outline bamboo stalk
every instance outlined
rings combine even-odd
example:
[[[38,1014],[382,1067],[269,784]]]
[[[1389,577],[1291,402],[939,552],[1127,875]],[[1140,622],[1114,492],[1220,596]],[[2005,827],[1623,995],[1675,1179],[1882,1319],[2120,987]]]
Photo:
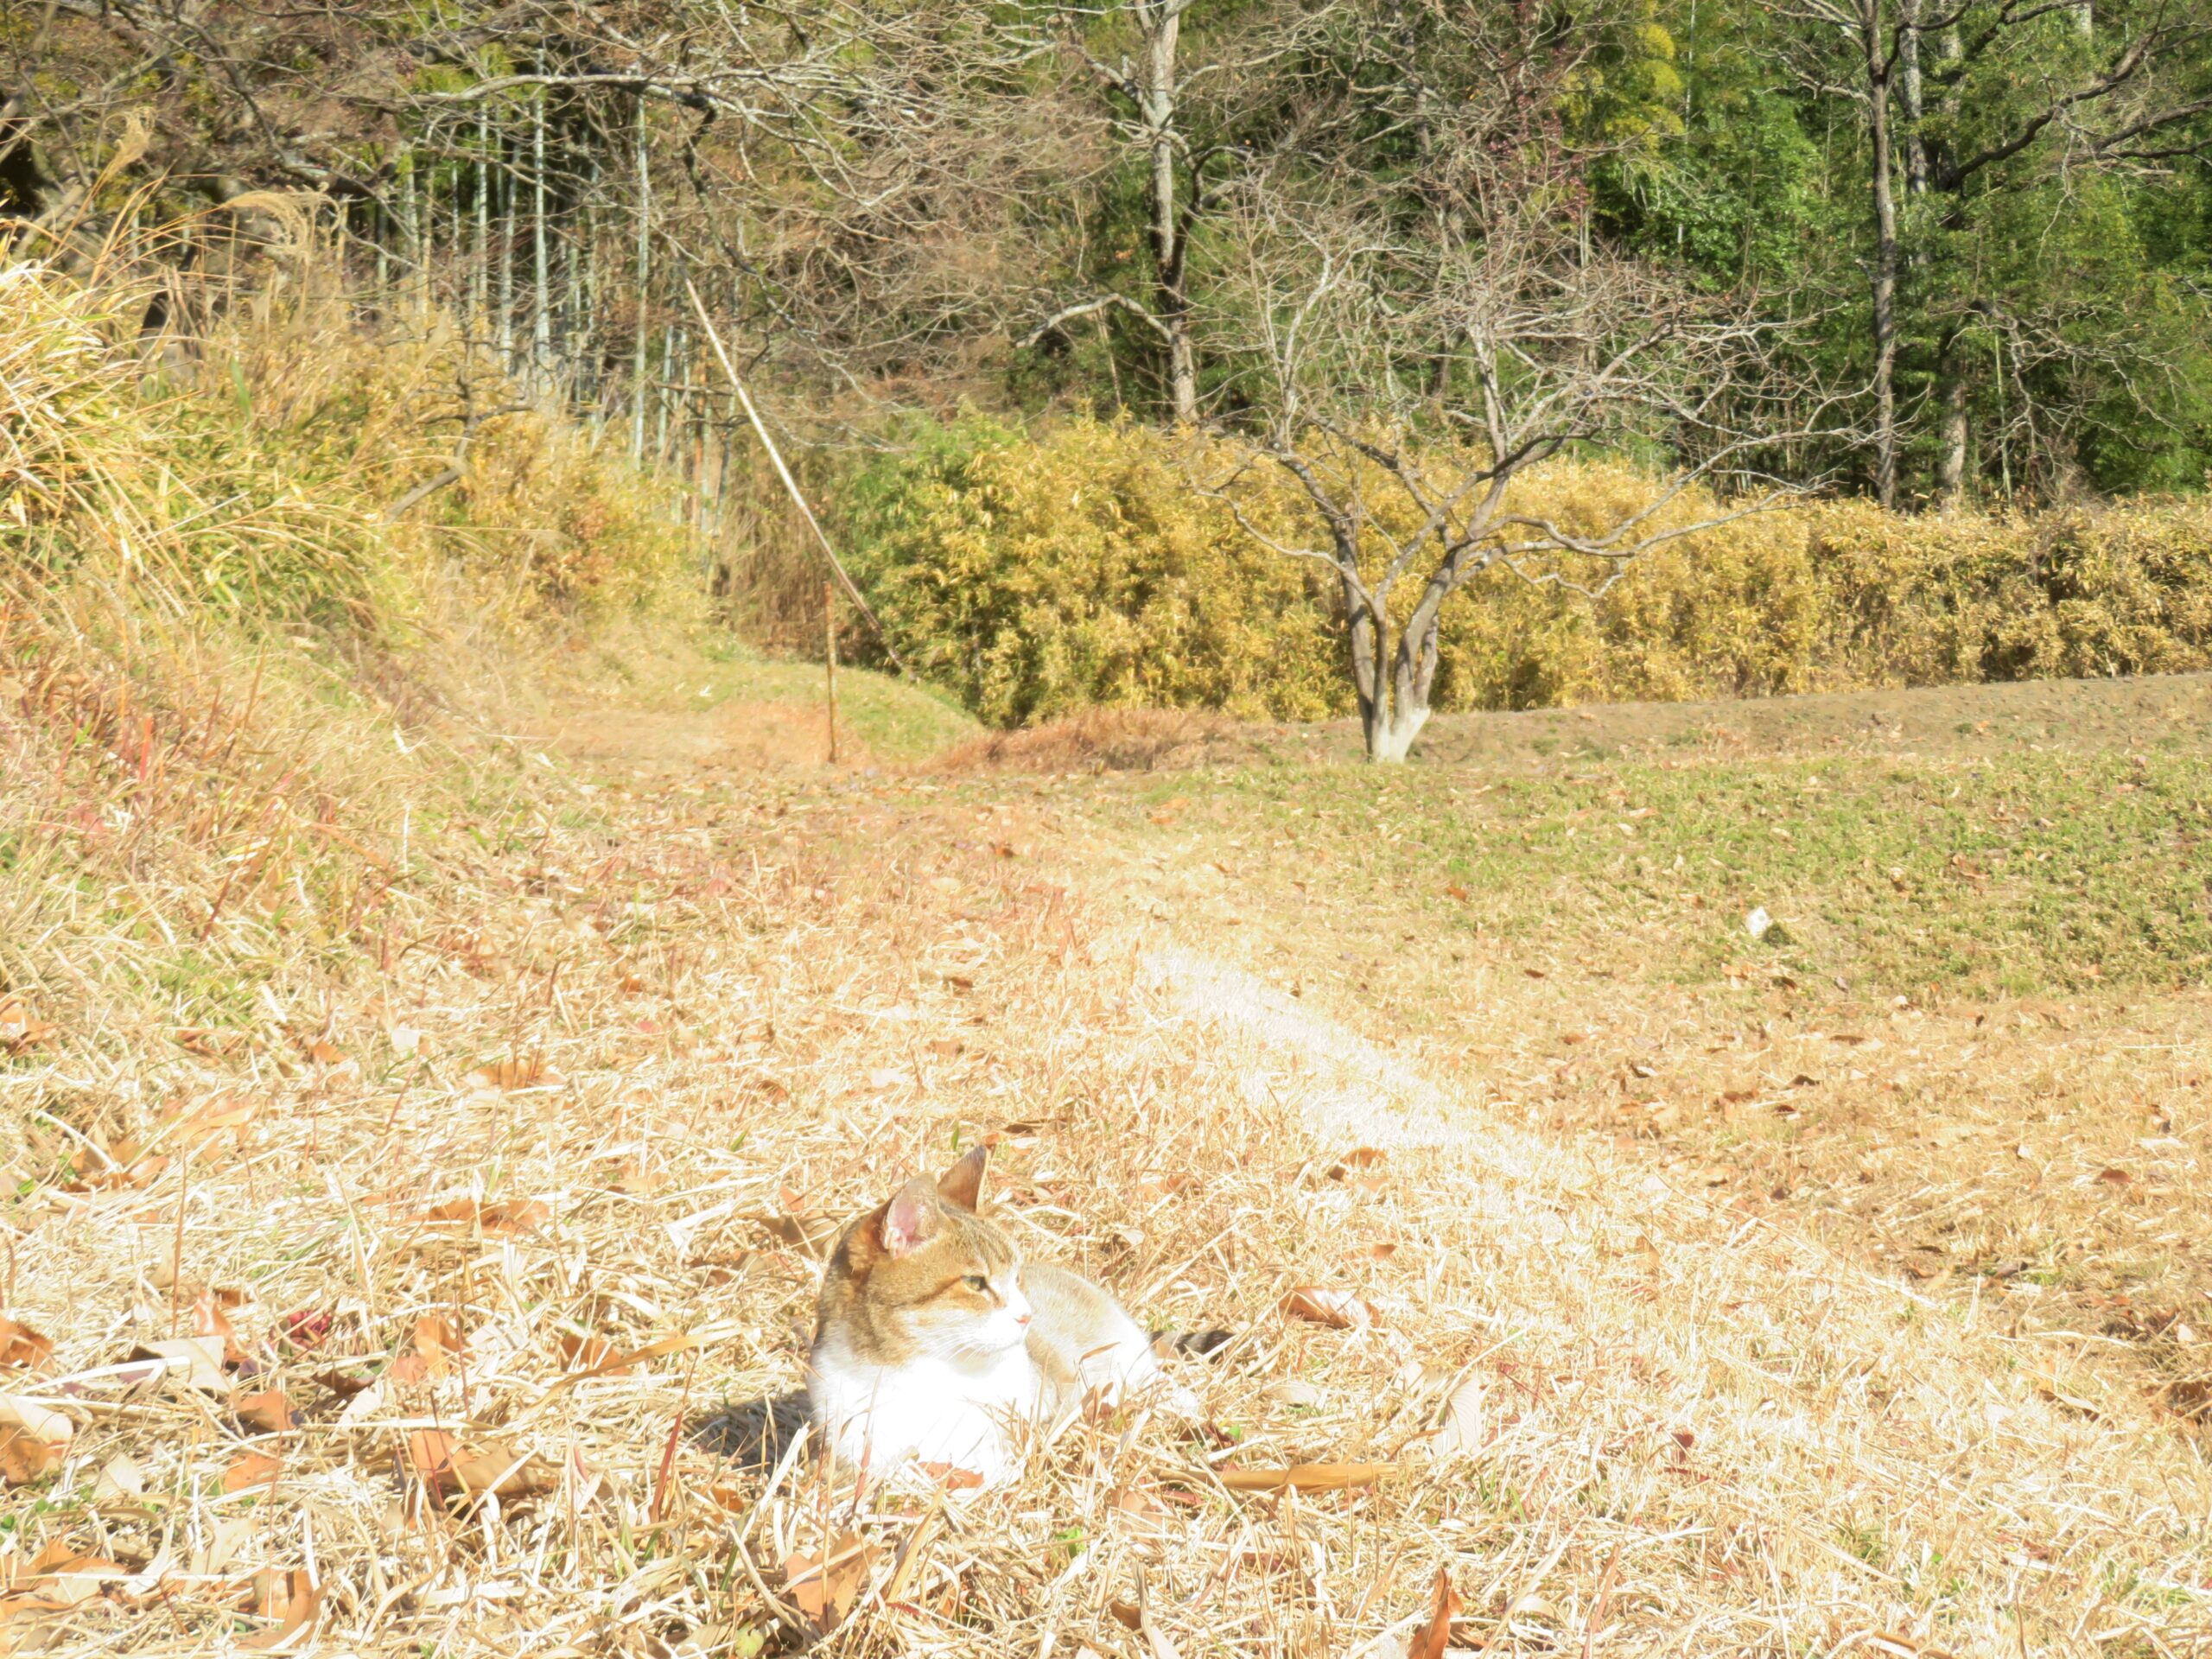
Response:
[[[828,734],[828,763],[834,767],[838,760],[836,695],[836,652],[835,585],[826,579],[823,584],[824,610]]]
[[[547,203],[545,169],[545,90],[541,86],[533,105],[532,145],[533,268],[534,283],[532,364],[528,382],[533,391],[540,391],[550,375],[551,359],[550,289],[546,222]]]
[[[696,289],[687,276],[683,286],[704,330],[714,353],[790,497],[807,523],[831,568],[902,677],[913,677],[886,631],[837,556],[825,533],[804,497],[737,372]]]

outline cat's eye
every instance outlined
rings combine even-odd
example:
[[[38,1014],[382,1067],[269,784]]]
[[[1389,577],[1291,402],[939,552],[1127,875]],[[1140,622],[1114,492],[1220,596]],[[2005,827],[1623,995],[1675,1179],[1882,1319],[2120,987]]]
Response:
[[[967,1287],[980,1294],[988,1291],[989,1284],[988,1277],[982,1274],[968,1274],[963,1281]]]

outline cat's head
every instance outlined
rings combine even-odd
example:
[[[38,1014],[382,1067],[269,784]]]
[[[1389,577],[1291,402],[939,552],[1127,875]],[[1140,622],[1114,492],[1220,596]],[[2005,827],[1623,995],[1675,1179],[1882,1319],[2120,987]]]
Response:
[[[974,1358],[1019,1347],[1026,1341],[1032,1311],[1020,1281],[1021,1255],[1005,1232],[976,1213],[986,1159],[978,1147],[936,1182],[918,1178],[845,1230],[827,1268],[821,1306],[824,1335],[836,1328],[849,1342],[874,1350],[860,1356],[874,1363],[897,1363],[922,1355]]]

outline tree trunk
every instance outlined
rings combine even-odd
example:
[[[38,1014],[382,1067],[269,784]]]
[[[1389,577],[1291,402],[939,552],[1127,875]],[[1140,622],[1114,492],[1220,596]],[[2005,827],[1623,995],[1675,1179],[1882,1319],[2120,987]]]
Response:
[[[1895,380],[1897,336],[1895,311],[1898,251],[1897,218],[1891,181],[1893,161],[1889,124],[1891,73],[1881,42],[1881,0],[1861,0],[1861,21],[1867,80],[1872,205],[1876,237],[1872,285],[1875,356],[1873,375],[1876,409],[1875,451],[1875,493],[1884,508],[1896,505],[1897,445]]]
[[[532,359],[529,384],[533,392],[542,394],[551,377],[551,286],[550,279],[545,166],[545,94],[542,86],[534,103],[532,130],[533,308]]]
[[[1900,31],[1898,71],[1900,99],[1906,124],[1904,141],[1907,192],[1911,196],[1925,195],[1930,184],[1927,148],[1919,130],[1923,114],[1923,79],[1920,51],[1920,28],[1921,0],[1904,0],[1903,25]]]
[[[1963,331],[1955,327],[1946,332],[1939,347],[1936,373],[1941,422],[1941,438],[1936,472],[1936,504],[1941,509],[1952,510],[1962,505],[1969,436]]]
[[[640,95],[636,110],[635,159],[638,190],[634,299],[635,321],[631,401],[632,461],[643,462],[647,419],[645,400],[648,358],[647,293],[651,260],[650,220],[652,203],[645,104]]]
[[[1168,395],[1173,419],[1180,425],[1195,422],[1198,414],[1197,375],[1186,284],[1187,232],[1178,207],[1175,169],[1179,144],[1174,129],[1178,91],[1176,68],[1180,17],[1185,0],[1155,0],[1139,5],[1138,15],[1144,39],[1141,110],[1147,128],[1150,164],[1150,232],[1155,276],[1154,310],[1166,338]]]

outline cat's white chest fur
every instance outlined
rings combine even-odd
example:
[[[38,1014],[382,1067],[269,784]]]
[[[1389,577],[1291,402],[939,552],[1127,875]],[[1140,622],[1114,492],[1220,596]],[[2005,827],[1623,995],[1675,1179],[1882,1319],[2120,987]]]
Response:
[[[829,1335],[813,1350],[810,1386],[814,1414],[839,1461],[887,1476],[909,1461],[970,1471],[993,1485],[1012,1479],[1020,1471],[1026,1437],[1040,1408],[1040,1379],[1036,1367],[1020,1344],[983,1357],[923,1355],[893,1368],[861,1361],[840,1338]]]

